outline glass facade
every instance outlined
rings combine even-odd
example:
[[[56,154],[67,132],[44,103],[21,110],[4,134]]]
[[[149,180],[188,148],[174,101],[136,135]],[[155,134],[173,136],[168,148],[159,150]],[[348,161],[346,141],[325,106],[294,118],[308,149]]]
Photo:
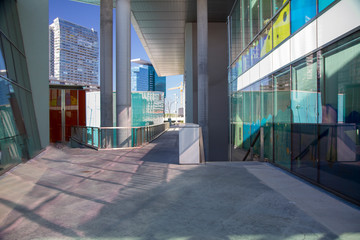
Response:
[[[241,10],[237,13],[237,5],[252,4],[252,2],[238,0],[230,18],[231,43],[229,51],[232,59],[229,65],[229,95],[231,103],[230,114],[231,138],[231,161],[242,161],[251,147],[253,153],[260,156],[260,149],[263,148],[264,158],[268,161],[278,166],[356,202],[360,204],[360,169],[358,168],[360,160],[360,94],[360,31],[356,31],[351,34],[343,35],[340,39],[301,57],[257,80],[249,85],[241,82],[247,81],[251,74],[243,74],[272,50],[280,45],[321,12],[333,6],[334,1],[311,0],[307,1],[292,0],[286,1],[271,1],[270,10],[268,5],[264,5],[264,1],[259,1],[260,21],[260,28],[258,33],[242,50],[234,49],[233,40],[241,42],[247,38],[232,36],[240,32],[233,25],[238,14],[245,10]],[[259,134],[262,127],[263,134]]]
[[[131,96],[132,110],[132,127],[136,127],[161,124],[164,122],[164,94],[161,92],[152,92],[146,91],[148,92],[132,92]]]
[[[264,157],[275,164],[281,167],[298,174],[329,189],[333,190],[356,201],[360,202],[360,171],[357,166],[360,160],[360,139],[359,135],[360,121],[360,78],[358,72],[360,68],[360,32],[356,32],[338,42],[307,56],[296,62],[245,88],[231,94],[231,128],[232,160],[241,160],[252,143],[254,153],[259,154],[260,139],[255,139],[260,127],[264,127]]]
[[[280,45],[294,33],[300,29],[308,22],[315,18],[316,15],[329,7],[335,0],[310,0],[306,1],[300,0],[237,0],[235,4],[229,20],[231,25],[230,46],[229,54],[231,59],[231,80],[235,80],[239,76],[257,63],[273,49]]]
[[[30,158],[37,154],[41,149],[39,134],[36,121],[28,71],[17,10],[16,1],[12,0],[0,1],[0,172],[22,161]]]

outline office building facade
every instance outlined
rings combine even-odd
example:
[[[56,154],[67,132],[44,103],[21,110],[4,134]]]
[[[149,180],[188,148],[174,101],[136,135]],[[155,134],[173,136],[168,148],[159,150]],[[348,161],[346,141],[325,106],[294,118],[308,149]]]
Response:
[[[257,1],[253,4],[246,0],[237,0],[229,18],[229,33],[230,39],[229,54],[230,58],[229,67],[230,121],[231,128],[230,139],[232,161],[242,161],[246,152],[252,147],[254,154],[263,156],[270,162],[353,201],[360,202],[360,173],[358,168],[360,159],[360,100],[359,96],[360,84],[360,16],[360,2],[355,0],[322,0],[304,1],[298,0],[282,1]]]
[[[49,27],[49,58],[50,78],[53,78],[59,82],[68,84],[81,85],[98,85],[99,71],[99,44],[98,35],[96,31],[78,25],[58,18],[57,17]]]
[[[166,97],[166,77],[159,77],[153,65],[148,61],[140,59],[132,59],[131,62],[135,64],[141,64],[138,66],[133,66],[131,69],[131,91],[154,91],[163,92],[165,97]]]
[[[148,68],[148,87],[149,91],[158,91],[163,92],[165,97],[166,97],[166,77],[159,77],[154,68],[153,65],[149,65]]]
[[[131,91],[148,91],[149,89],[149,79],[148,68],[145,66],[135,66],[131,68]]]

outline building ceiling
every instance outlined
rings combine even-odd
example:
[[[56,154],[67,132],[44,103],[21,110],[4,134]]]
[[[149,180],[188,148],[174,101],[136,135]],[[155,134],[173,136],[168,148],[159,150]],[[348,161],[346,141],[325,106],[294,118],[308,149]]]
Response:
[[[184,73],[185,37],[185,22],[196,22],[196,0],[131,0],[131,21],[136,32],[156,71],[159,76],[179,75]],[[208,14],[209,22],[225,22],[235,0],[208,0]],[[74,1],[97,5],[99,5],[100,0],[72,0]],[[115,8],[115,0],[114,1]]]

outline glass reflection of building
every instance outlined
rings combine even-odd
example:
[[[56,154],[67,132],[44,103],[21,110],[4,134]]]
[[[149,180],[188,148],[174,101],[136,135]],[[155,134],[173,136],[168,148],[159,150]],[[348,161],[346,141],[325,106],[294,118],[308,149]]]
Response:
[[[17,8],[16,1],[12,0],[0,1],[0,172],[7,169],[15,164],[32,157],[38,153],[41,149],[40,138],[35,115],[32,92],[30,84],[29,73],[27,67],[27,62]]]
[[[260,144],[263,139],[264,158],[268,161],[353,201],[360,203],[360,139],[359,135],[360,123],[360,33],[356,24],[345,22],[343,28],[349,27],[349,31],[341,34],[336,38],[331,38],[332,30],[339,27],[334,25],[327,19],[338,19],[341,9],[360,6],[360,1],[313,0],[309,1],[295,0],[252,0],[236,0],[230,16],[229,79],[231,139],[231,160],[240,162],[251,146],[255,155],[260,155],[261,148]],[[258,134],[263,127],[263,135]]]

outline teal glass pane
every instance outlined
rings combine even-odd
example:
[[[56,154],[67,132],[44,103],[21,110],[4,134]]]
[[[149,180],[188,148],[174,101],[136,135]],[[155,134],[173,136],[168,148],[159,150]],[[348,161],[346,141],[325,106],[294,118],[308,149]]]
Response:
[[[249,11],[250,15],[250,21],[251,35],[251,39],[253,39],[260,31],[260,26],[259,9],[259,0],[251,0],[250,3],[250,7]]]
[[[273,14],[274,14],[279,11],[280,8],[284,5],[287,0],[272,0],[272,1],[273,3]],[[270,2],[271,0],[267,0]]]
[[[270,160],[271,162],[273,159],[273,114],[274,116],[273,110],[274,106],[273,105],[273,97],[274,93],[273,88],[273,81],[271,77],[269,78],[263,79],[260,84],[261,96],[261,113],[260,117],[261,125],[264,129],[264,157]]]
[[[309,0],[305,1],[301,0],[292,0],[291,3],[291,29],[291,33],[293,33],[299,29],[301,27],[307,22],[313,18],[316,14],[316,0]]]
[[[323,11],[323,10],[329,6],[329,5],[335,1],[336,0],[318,0],[319,7],[317,8],[319,8],[319,12]]]
[[[243,90],[243,94],[242,109],[241,108],[243,119],[243,149],[247,150],[250,148],[251,140],[251,123],[252,125],[251,119],[251,112],[252,108],[251,106],[252,98],[251,89],[252,88],[248,87]]]
[[[0,40],[0,76],[7,77],[7,69],[5,64],[5,60],[4,58],[2,46],[1,42],[1,38]]]
[[[293,166],[292,170],[315,181],[317,180],[317,167],[318,141],[318,115],[317,102],[319,94],[317,88],[317,70],[318,64],[316,55],[311,55],[293,65],[292,70],[292,84],[291,99],[292,121],[292,156]]]
[[[19,84],[23,87],[30,90],[31,89],[30,85],[30,81],[29,79],[27,65],[25,57],[14,47],[12,45],[12,50],[15,68],[16,74],[17,83]]]
[[[26,131],[24,125],[24,123],[20,109],[20,105],[16,97],[15,91],[16,91],[10,83],[0,77],[0,171],[8,168],[13,164],[20,163],[22,159],[27,157],[26,140]]]
[[[251,103],[251,135],[250,140],[251,138],[251,144],[253,144],[253,150],[255,154],[259,155],[260,153],[260,138],[258,135],[260,128],[260,116],[261,112],[260,97],[260,82],[258,82],[251,85],[251,96],[252,94]]]
[[[250,20],[251,22],[250,13],[250,0],[242,0],[241,14],[242,30],[242,34],[243,44],[244,48],[249,44],[252,39],[251,25]]]
[[[13,81],[15,81],[16,83],[17,80],[15,72],[14,62],[13,57],[12,51],[12,47],[10,43],[5,37],[1,36],[2,43],[3,49],[3,56],[4,58],[7,71],[7,77]]]
[[[6,35],[8,35],[8,30],[6,18],[5,3],[5,1],[0,1],[0,31],[4,33]]]
[[[155,125],[163,123],[164,113],[164,94],[161,92],[132,92],[131,96],[132,106],[132,126],[135,127],[153,125]]]
[[[242,49],[241,32],[241,28],[240,9],[240,2],[242,1],[237,1],[237,2],[234,8],[231,18],[231,60],[235,60],[236,56],[240,53]]]
[[[267,0],[260,0],[260,29],[262,29],[270,20],[272,16],[272,10],[271,1]]]
[[[360,201],[360,175],[357,167],[360,161],[360,139],[359,135],[360,127],[360,75],[358,74],[360,69],[360,32],[354,34],[322,50],[322,56],[323,62],[320,88],[321,90],[321,104],[319,104],[321,116],[319,119],[319,142],[320,146],[319,179],[320,183],[347,196]]]
[[[290,73],[289,69],[274,75],[274,162],[285,168],[290,170],[291,164],[291,116],[290,93]]]

